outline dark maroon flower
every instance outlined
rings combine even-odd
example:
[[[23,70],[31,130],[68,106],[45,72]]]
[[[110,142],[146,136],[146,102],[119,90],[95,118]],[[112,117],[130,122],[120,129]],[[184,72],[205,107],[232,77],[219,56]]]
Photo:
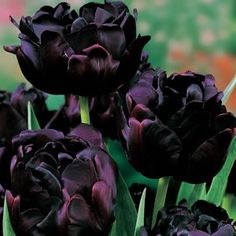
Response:
[[[212,235],[217,236],[235,236],[236,232],[228,215],[225,210],[210,203],[201,200],[194,203],[190,210],[184,204],[172,207],[168,207],[160,210],[157,216],[157,220],[154,229],[150,230],[147,230],[143,227],[140,232],[140,236],[155,236],[159,235],[164,236],[173,236],[177,235],[182,236],[208,236]]]
[[[116,194],[116,180],[117,172],[115,164],[110,157],[100,146],[98,131],[93,131],[92,128],[85,126],[80,129],[80,135],[65,137],[62,133],[52,129],[48,129],[33,131],[23,131],[12,140],[13,146],[13,155],[10,166],[11,174],[11,191],[7,191],[7,201],[11,218],[12,224],[17,235],[69,235],[73,232],[74,235],[107,235],[114,218],[114,210]],[[97,138],[86,140],[89,134],[98,136]]]
[[[214,82],[214,78],[208,74],[206,76],[189,72],[182,74],[175,74],[167,78],[165,74],[159,70],[153,70],[150,68],[144,70],[138,80],[128,92],[126,96],[128,111],[128,121],[121,131],[125,146],[127,150],[129,160],[137,170],[146,176],[153,178],[158,178],[164,176],[174,176],[185,181],[193,183],[197,183],[209,181],[217,174],[223,165],[226,157],[227,150],[234,134],[233,129],[236,125],[236,119],[231,113],[227,112],[221,101],[222,93],[218,92]],[[143,95],[146,90],[151,91],[148,96]]]
[[[0,94],[0,121],[1,125],[0,130],[0,146],[8,145],[11,140],[11,138],[27,128],[27,103],[31,102],[39,122],[42,127],[45,125],[52,115],[50,111],[48,111],[46,104],[46,96],[40,91],[34,88],[27,89],[25,85],[22,84],[17,87],[15,91],[11,92],[1,91]]]
[[[21,69],[26,78],[36,87],[46,92],[57,94],[64,94],[69,93],[90,96],[111,92],[130,80],[135,74],[140,62],[140,57],[144,46],[149,40],[150,36],[136,37],[136,24],[134,16],[130,14],[126,5],[120,1],[112,2],[106,0],[104,4],[88,3],[81,7],[78,15],[74,10],[70,11],[70,5],[67,3],[61,3],[54,7],[45,6],[40,9],[31,17],[22,17],[19,26],[12,18],[12,22],[18,27],[21,32],[19,36],[21,42],[21,46],[9,46],[5,47],[6,51],[16,54]]]

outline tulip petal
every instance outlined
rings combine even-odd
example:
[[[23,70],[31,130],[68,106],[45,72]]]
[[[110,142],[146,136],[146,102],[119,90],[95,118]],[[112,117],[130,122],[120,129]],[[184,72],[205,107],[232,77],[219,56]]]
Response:
[[[22,33],[27,36],[34,42],[38,42],[39,40],[39,38],[34,31],[31,23],[31,17],[22,17],[20,21],[19,28]]]
[[[226,225],[220,227],[216,232],[211,235],[213,236],[234,236],[235,232],[235,231],[234,227],[230,224],[226,224]]]
[[[124,11],[127,12],[129,12],[129,10],[127,6],[121,1],[107,1],[106,3],[105,1],[104,9],[108,11],[115,17],[119,16],[120,13]]]
[[[213,127],[215,132],[219,132],[227,128],[232,128],[232,130],[235,126],[236,128],[236,118],[232,113],[228,112],[220,114],[215,118],[214,124],[213,122]]]
[[[88,24],[84,18],[80,17],[79,17],[72,23],[71,28],[71,33],[79,32],[81,29],[88,25]]]
[[[76,159],[70,164],[65,168],[62,174],[62,180],[64,188],[65,188],[70,195],[71,196],[77,192],[81,192],[86,191],[93,185],[93,183],[96,178],[96,173],[94,168],[95,168],[92,162],[87,155],[83,156],[83,150]]]
[[[105,24],[98,28],[98,43],[108,50],[110,52],[114,59],[119,59],[124,51],[126,45],[126,41],[124,32],[123,31],[119,26],[111,24]]]
[[[100,224],[103,225],[109,225],[113,222],[114,218],[114,202],[115,200],[112,189],[104,182],[103,181],[99,181],[94,184],[92,190],[92,199],[96,212],[98,219],[100,219]]]
[[[157,93],[150,83],[144,80],[141,80],[131,88],[126,95],[126,102],[129,96],[130,96],[135,103],[138,104],[142,104],[148,107],[153,110],[156,108],[158,100],[158,95]]]
[[[97,29],[96,25],[92,24],[89,24],[81,29],[80,31],[74,32],[73,32],[66,37],[68,38],[66,38],[68,42],[75,52],[76,53],[81,53],[82,50],[91,46],[95,44],[97,44]]]
[[[123,30],[125,35],[126,41],[126,46],[130,45],[130,43],[134,41],[136,37],[136,25],[135,18],[130,14],[126,14],[126,15],[123,20],[120,26]]]
[[[102,8],[98,7],[97,8],[95,14],[94,23],[95,21],[96,25],[99,25],[97,26],[104,24],[104,23],[112,21],[114,18],[112,14],[111,14],[107,11]]]
[[[65,26],[61,25],[60,21],[55,18],[52,18],[54,17],[48,14],[46,14],[40,16],[35,19],[32,20],[32,25],[33,31],[37,37],[38,38],[40,39],[42,34],[46,31],[48,31],[56,33],[60,35],[63,35],[63,31],[65,28]]]
[[[36,208],[32,208],[22,212],[21,213],[19,219],[19,230],[22,234],[23,235],[27,235],[32,228],[42,221],[44,217],[40,210]]]
[[[202,101],[203,99],[203,92],[200,86],[196,84],[191,84],[187,89],[186,94],[187,92],[186,97],[186,102],[189,102],[193,100],[196,101]]]
[[[64,136],[62,132],[51,129],[43,129],[41,130],[26,130],[22,132],[18,135],[13,138],[12,142],[15,149],[21,145],[25,145],[33,143],[36,147],[41,146],[47,143],[47,142],[54,141],[64,138]]]
[[[53,17],[59,19],[63,18],[63,16],[69,13],[70,7],[69,3],[66,2],[62,2],[58,4],[54,9]]]
[[[96,9],[99,8],[103,8],[103,4],[95,3],[91,2],[86,4],[81,7],[79,13],[80,17],[82,17],[89,23],[94,21]]]
[[[188,160],[189,161],[185,164],[186,166],[185,177],[185,181],[189,181],[192,183],[200,183],[207,180],[211,180],[212,176],[215,176],[220,170],[225,161],[227,150],[232,138],[232,130],[228,129],[223,131],[210,138],[201,145],[192,155]],[[183,173],[179,174],[182,175]]]
[[[103,149],[99,148],[94,148],[93,151],[94,158],[94,162],[93,162],[100,180],[104,182],[108,186],[111,188],[114,199],[116,196],[116,181],[118,174],[116,166],[112,160],[112,159]]]
[[[69,219],[71,224],[77,225],[81,227],[82,229],[86,230],[86,228],[92,227],[96,227],[100,228],[100,227],[96,221],[95,217],[93,215],[90,207],[86,201],[83,196],[76,194],[70,200],[68,204],[67,213],[67,215]]]
[[[140,61],[140,59],[143,48],[148,41],[150,40],[150,36],[142,36],[144,37],[139,37],[129,45],[129,49],[123,54],[120,60],[120,64],[118,68],[117,74],[117,78],[121,79],[122,81],[127,83],[129,79],[133,77],[135,74],[138,68]]]
[[[83,139],[91,145],[97,146],[102,148],[104,147],[102,135],[98,130],[89,125],[85,124],[81,124],[76,127],[70,132],[70,135],[74,135]]]

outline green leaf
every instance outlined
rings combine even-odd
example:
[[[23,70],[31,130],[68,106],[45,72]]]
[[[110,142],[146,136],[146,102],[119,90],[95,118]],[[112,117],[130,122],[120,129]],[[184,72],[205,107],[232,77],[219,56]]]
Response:
[[[137,217],[137,212],[133,201],[131,197],[127,186],[124,180],[121,175],[120,173],[119,175],[117,189],[117,200],[115,210],[115,218],[116,220],[112,227],[111,231],[109,235],[112,236],[130,236],[134,234],[136,221]]]
[[[204,183],[200,184],[195,184],[192,192],[188,199],[186,199],[187,201],[188,206],[190,206],[191,207],[193,203],[197,201],[198,200],[205,200],[206,198],[206,184]]]
[[[194,184],[191,184],[186,182],[182,182],[179,189],[177,198],[176,203],[177,204],[182,200],[184,199],[188,201],[192,193],[194,188]]]
[[[169,184],[170,177],[163,177],[158,180],[158,183],[156,193],[155,199],[153,212],[152,217],[152,229],[155,226],[157,214],[159,210],[165,206],[166,197]]]
[[[139,233],[141,227],[144,226],[145,214],[145,207],[146,191],[146,187],[143,191],[139,205],[139,207],[137,217],[135,229],[134,236],[137,236]]]
[[[222,203],[226,188],[228,179],[230,173],[234,163],[236,159],[236,137],[234,137],[229,147],[227,157],[223,167],[219,173],[214,177],[209,190],[207,194],[207,201],[209,201],[215,204],[215,205],[219,205]]]
[[[6,194],[5,196],[4,202],[3,213],[3,236],[16,236],[16,234],[15,234],[13,229],[11,223],[9,212],[6,199]]]
[[[225,104],[226,104],[229,99],[229,98],[236,86],[236,74],[231,81],[227,86],[225,90],[224,91],[224,96],[222,100],[222,103]]]
[[[236,196],[233,195],[235,194],[226,194],[224,197],[222,204],[222,207],[226,210],[229,215],[230,218],[232,219],[236,219]]]
[[[39,123],[35,114],[32,106],[30,102],[28,102],[27,107],[27,112],[28,124],[28,128],[29,130],[33,130],[40,129],[40,127]]]

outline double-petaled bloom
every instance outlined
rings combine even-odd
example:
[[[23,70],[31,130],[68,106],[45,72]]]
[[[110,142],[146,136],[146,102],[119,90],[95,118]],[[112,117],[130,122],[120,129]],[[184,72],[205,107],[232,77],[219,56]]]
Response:
[[[183,236],[222,236],[234,236],[236,232],[232,223],[232,221],[229,217],[227,213],[223,208],[215,206],[215,205],[202,200],[199,200],[193,204],[193,206],[189,209],[186,205],[182,204],[175,206],[168,207],[159,211],[156,222],[155,227],[151,230],[147,230],[143,227],[140,232],[140,236],[155,236],[159,235],[164,236],[172,236],[176,235]]]
[[[129,11],[126,5],[120,1],[115,2],[105,1],[105,4],[93,3],[88,3],[81,7],[78,15],[73,9],[71,12],[69,3],[60,3],[55,8],[47,6],[43,7],[32,16],[22,17],[20,21],[19,26],[12,18],[12,22],[18,27],[21,32],[19,36],[21,42],[21,46],[6,46],[4,50],[16,54],[19,64],[24,75],[34,86],[46,92],[56,94],[66,94],[70,93],[79,95],[94,96],[104,93],[108,93],[115,90],[123,84],[128,82],[135,74],[138,68],[143,47],[149,40],[150,36],[136,37],[136,26],[135,17]]]
[[[128,111],[126,115],[128,118],[127,124],[123,126],[121,132],[127,151],[129,160],[137,170],[146,176],[153,178],[157,178],[170,175],[192,183],[198,183],[208,181],[219,172],[225,161],[227,150],[234,134],[233,129],[236,125],[236,119],[231,113],[227,112],[221,101],[223,94],[216,89],[213,76],[197,74],[192,72],[188,72],[181,74],[174,74],[167,78],[165,73],[149,68],[140,73],[137,81],[129,90],[126,97]],[[150,96],[143,96],[147,90]]]
[[[114,211],[116,195],[116,184],[117,172],[115,164],[103,148],[102,138],[99,132],[86,125],[82,125],[79,129],[77,135],[71,135],[66,137],[60,132],[50,129],[31,131],[23,131],[19,135],[14,137],[12,143],[13,147],[12,154],[7,157],[12,160],[8,168],[11,178],[11,187],[7,186],[6,196],[11,220],[16,235],[50,235],[54,234],[59,235],[107,235],[114,219]]]

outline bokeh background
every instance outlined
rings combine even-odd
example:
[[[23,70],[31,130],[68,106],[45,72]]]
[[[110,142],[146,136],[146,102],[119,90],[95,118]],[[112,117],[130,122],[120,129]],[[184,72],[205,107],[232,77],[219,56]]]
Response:
[[[160,66],[170,74],[174,72],[179,72],[187,70],[191,70],[203,73],[210,73],[214,75],[218,86],[220,90],[224,90],[227,85],[236,73],[236,0],[142,0],[123,0],[132,9],[136,8],[138,11],[138,32],[143,35],[148,34],[152,35],[152,40],[145,49],[150,55],[150,60],[154,67]],[[22,15],[32,15],[40,6],[45,4],[54,5],[60,2],[57,0],[0,0],[0,90],[13,89],[21,82],[25,81],[20,71],[16,58],[12,55],[4,52],[1,45],[16,44],[20,41],[17,39],[18,31],[9,21],[9,14],[19,21]],[[236,91],[234,91],[227,105],[232,112],[236,113]],[[86,0],[66,0],[71,4],[73,8],[78,9],[83,4],[87,2]]]

